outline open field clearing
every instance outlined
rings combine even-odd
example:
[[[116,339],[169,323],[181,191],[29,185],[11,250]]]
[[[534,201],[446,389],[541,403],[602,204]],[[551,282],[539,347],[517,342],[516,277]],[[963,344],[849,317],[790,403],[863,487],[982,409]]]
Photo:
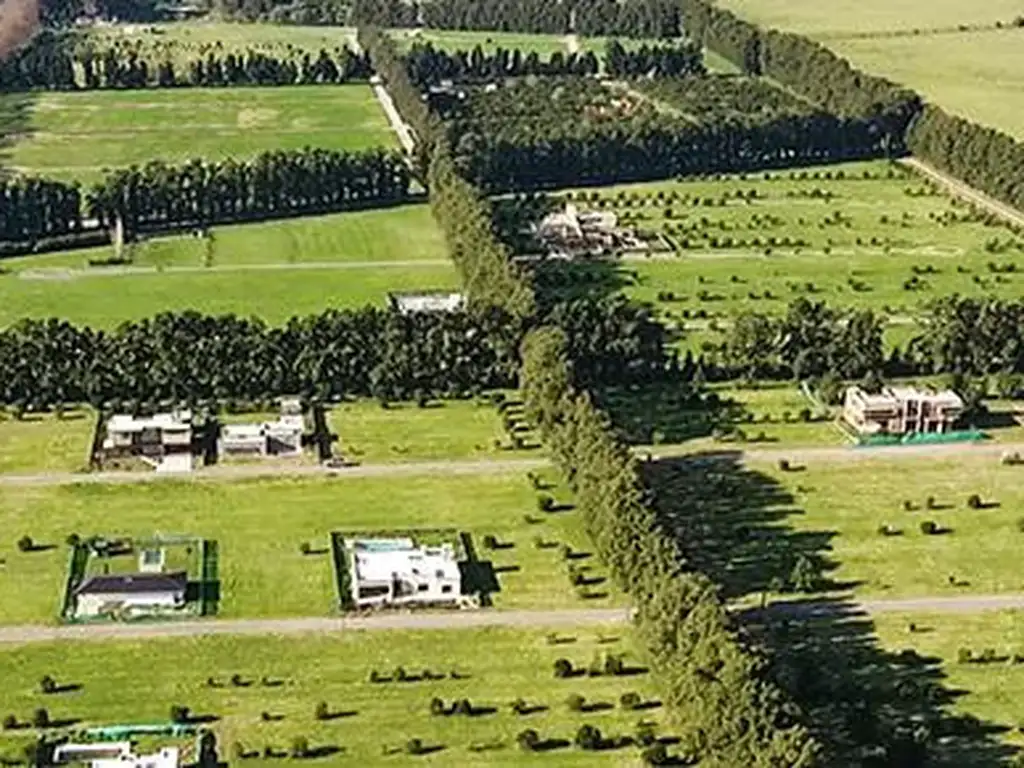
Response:
[[[952,113],[999,129],[1019,139],[1024,138],[1024,101],[1020,98],[1024,88],[1024,29],[1013,28],[972,33],[885,39],[842,40],[828,42],[829,46],[856,66],[907,85]]]
[[[228,313],[260,316],[269,323],[279,323],[294,315],[318,312],[334,307],[383,306],[390,291],[456,288],[459,279],[447,259],[442,239],[426,206],[405,206],[393,209],[347,213],[274,222],[212,228],[210,238],[181,237],[153,239],[130,247],[131,265],[123,267],[88,267],[89,260],[109,257],[109,247],[5,260],[3,266],[10,274],[0,275],[0,327],[24,317],[61,317],[78,323],[110,328],[125,320],[146,317],[160,311],[189,308],[212,314]],[[117,302],[108,300],[112,292],[117,292]]]
[[[825,575],[836,583],[852,585],[857,597],[947,596],[1024,592],[1024,578],[1019,569],[1019,550],[1024,537],[1020,524],[1024,500],[1019,467],[1001,466],[997,458],[964,456],[957,459],[908,461],[895,465],[876,460],[844,465],[809,465],[801,471],[788,473],[758,464],[752,465],[752,478],[764,477],[764,488],[779,482],[784,490],[775,511],[786,510],[784,524],[837,567]],[[937,524],[940,532],[927,536],[920,526],[929,520]],[[971,508],[967,502],[974,493],[979,496],[980,508]],[[888,536],[879,531],[884,526],[891,527]]]
[[[8,164],[24,172],[87,182],[99,177],[105,169],[144,163],[154,159],[177,163],[197,156],[205,159],[246,158],[267,150],[300,149],[310,145],[326,149],[359,150],[377,146],[396,147],[385,116],[368,86],[356,84],[278,88],[180,89],[41,94],[33,101],[27,126],[8,152]]]
[[[924,657],[936,659],[940,663],[946,687],[963,692],[953,700],[954,710],[1006,728],[1001,738],[1022,747],[1024,740],[1019,729],[1024,723],[1024,710],[1019,693],[1024,684],[1024,666],[1013,661],[1014,656],[1024,656],[1024,616],[1019,610],[959,616],[935,616],[923,614],[887,615],[874,618],[875,628],[882,644],[894,652],[911,647]],[[975,659],[989,649],[995,653],[994,661],[965,663],[958,658],[961,649],[969,650]],[[908,630],[912,623],[916,631]]]
[[[590,599],[579,598],[570,584],[560,542],[585,552],[588,541],[574,513],[561,507],[549,513],[538,512],[537,496],[524,476],[517,474],[453,477],[403,477],[400,483],[388,477],[338,479],[277,479],[231,483],[169,482],[132,487],[83,485],[41,489],[6,489],[0,492],[0,526],[6,531],[0,551],[7,564],[0,570],[0,622],[11,624],[51,622],[55,617],[65,574],[67,551],[63,543],[69,534],[147,537],[157,533],[185,533],[217,542],[219,553],[220,617],[323,616],[337,612],[333,568],[326,546],[330,531],[342,531],[448,527],[471,533],[480,559],[493,561],[501,591],[491,595],[496,608],[604,607],[621,597],[611,596],[596,563],[588,572]],[[50,548],[21,553],[14,545],[23,534]],[[492,552],[483,548],[481,538],[491,533],[505,546]],[[301,543],[309,542],[316,554],[302,555]],[[573,563],[587,566],[578,555]]]
[[[427,29],[393,30],[388,34],[402,48],[410,46],[415,42],[430,43],[436,47],[447,50],[470,50],[480,45],[487,53],[499,47],[507,49],[519,49],[527,52],[534,51],[545,56],[558,51],[564,54],[569,53],[564,36],[551,35],[512,33],[496,31],[483,32]]]
[[[492,405],[469,401],[435,401],[425,408],[419,408],[410,403],[391,404],[384,410],[377,402],[362,400],[335,406],[328,415],[329,427],[340,438],[334,449],[348,460],[372,463],[419,460],[489,458],[514,458],[518,456],[535,456],[538,452],[511,452],[495,445],[495,440],[507,445],[508,438],[496,409]]]
[[[346,45],[354,29],[342,27],[288,25],[202,21],[172,23],[127,24],[96,26],[89,29],[88,40],[99,43],[120,42],[136,43],[145,47],[158,49],[162,46],[199,47],[220,44],[219,51],[244,50],[254,47],[261,49],[291,46],[310,49],[333,48]]]
[[[936,0],[930,3],[919,0],[905,0],[901,2],[886,0],[834,0],[828,3],[822,3],[811,0],[718,0],[718,5],[760,25],[808,34],[814,37],[832,33],[888,32],[902,30],[948,28],[963,24],[993,24],[997,22],[1009,23],[1022,12],[1021,4],[1015,0],[987,0],[983,3],[967,3],[962,0]]]
[[[588,753],[566,743],[534,757],[523,754],[514,737],[526,727],[537,730],[542,739],[571,740],[581,724],[597,725],[605,737],[634,736],[638,720],[650,721],[660,736],[669,733],[649,675],[641,669],[621,628],[611,627],[606,631],[560,632],[561,644],[551,644],[546,631],[480,630],[351,634],[294,638],[214,638],[68,646],[60,643],[3,649],[0,658],[8,673],[0,699],[0,712],[16,712],[24,720],[38,706],[49,706],[53,717],[72,718],[85,724],[165,720],[171,704],[188,705],[196,715],[213,715],[223,759],[238,762],[231,745],[238,741],[246,751],[262,752],[265,745],[286,753],[296,735],[307,738],[311,747],[326,749],[319,764],[387,765],[421,763],[468,766],[537,764],[575,766],[632,764],[638,753],[635,746]],[[580,668],[607,654],[619,655],[637,674],[554,679],[553,661],[564,657]],[[475,715],[430,715],[430,701],[437,696],[448,706],[465,697],[481,712]],[[370,671],[389,677],[399,665],[416,677],[425,669],[447,679],[369,683]],[[38,693],[40,677],[47,675],[82,687],[72,692],[45,696]],[[411,737],[438,749],[428,756],[412,757],[400,753]],[[625,692],[636,692],[648,707],[637,712],[621,708],[619,698]],[[573,693],[583,696],[595,709],[572,713],[564,702]],[[519,697],[536,710],[524,715],[514,715],[509,706]],[[8,748],[32,735],[26,730],[0,739]],[[318,722],[313,711],[321,700],[335,716]],[[251,684],[240,688],[228,683],[233,673]],[[470,744],[494,743],[491,750],[471,751]],[[257,756],[244,762],[253,766],[272,763]],[[399,754],[385,755],[385,748],[396,748]],[[281,683],[269,686],[260,683],[264,679]],[[206,685],[211,676],[221,687]]]
[[[50,471],[76,471],[85,469],[95,423],[95,413],[87,409],[66,412],[61,419],[52,414],[31,414],[18,421],[12,413],[0,417],[0,473],[12,473]]]

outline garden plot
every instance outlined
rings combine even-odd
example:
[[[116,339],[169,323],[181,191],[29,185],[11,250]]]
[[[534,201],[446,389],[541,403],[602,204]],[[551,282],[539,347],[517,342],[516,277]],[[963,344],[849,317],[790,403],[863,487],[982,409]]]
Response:
[[[403,475],[399,481],[389,477],[280,479],[239,482],[165,482],[127,486],[0,487],[3,527],[9,534],[0,544],[0,623],[15,624],[51,622],[64,589],[69,555],[65,542],[72,533],[84,540],[97,533],[113,531],[123,538],[148,538],[155,531],[185,530],[196,536],[217,542],[220,561],[218,614],[225,617],[295,617],[327,615],[335,611],[337,594],[328,538],[332,531],[370,531],[423,528],[452,528],[472,535],[479,559],[491,562],[501,588],[491,596],[495,608],[550,608],[619,605],[625,599],[605,579],[604,569],[590,557],[586,535],[563,490],[536,476],[532,484],[523,474]],[[23,536],[31,537],[34,548],[21,552],[15,544]],[[491,551],[483,543],[491,535],[498,546]],[[101,532],[95,521],[104,520]]]
[[[662,738],[672,735],[653,682],[621,625],[576,632],[552,631],[548,628],[420,631],[360,632],[289,637],[212,637],[80,644],[71,655],[63,643],[0,648],[0,662],[8,673],[0,697],[0,710],[26,722],[37,707],[46,706],[52,718],[74,719],[77,725],[166,720],[171,707],[186,707],[218,735],[221,760],[259,765],[269,762],[263,755],[289,755],[304,739],[306,748],[327,761],[373,766],[425,760],[443,765],[486,766],[539,761],[555,766],[619,765],[639,759],[645,731]],[[584,724],[598,728],[603,738],[622,743],[596,752],[574,745],[575,736]],[[30,728],[0,736],[0,750],[9,755],[37,734]],[[533,729],[546,749],[533,757],[517,744],[517,735]],[[41,694],[39,680],[48,675],[60,685],[75,685],[74,693]],[[555,677],[555,665],[561,658],[575,670],[571,677]],[[431,757],[410,757],[413,740],[418,740]],[[585,674],[592,665],[597,675]]]

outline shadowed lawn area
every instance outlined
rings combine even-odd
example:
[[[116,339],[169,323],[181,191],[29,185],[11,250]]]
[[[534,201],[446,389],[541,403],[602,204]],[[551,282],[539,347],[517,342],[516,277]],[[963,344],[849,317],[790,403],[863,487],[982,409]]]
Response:
[[[341,479],[283,479],[237,482],[170,481],[134,486],[93,485],[0,489],[0,558],[7,562],[0,572],[0,622],[10,624],[53,621],[66,576],[67,550],[63,543],[70,533],[148,537],[155,533],[192,535],[218,542],[220,596],[219,617],[310,616],[334,614],[337,604],[333,570],[326,547],[329,531],[449,527],[471,532],[480,560],[491,560],[497,570],[500,591],[491,595],[496,609],[604,606],[624,600],[603,581],[604,569],[591,558],[572,560],[591,583],[589,600],[578,596],[568,577],[568,563],[557,545],[568,542],[576,552],[587,552],[587,538],[574,511],[541,512],[524,472],[506,475],[381,477]],[[41,544],[57,545],[51,550],[22,553],[14,545],[25,534]],[[484,535],[493,534],[504,547],[492,552],[481,544]],[[299,549],[304,541],[323,552],[303,556]]]
[[[55,471],[64,472],[81,470],[86,467],[96,416],[90,409],[67,411],[61,419],[52,414],[27,414],[23,420],[17,420],[11,412],[0,416],[0,473],[25,473]]]
[[[597,656],[621,654],[627,666],[641,669],[623,625],[576,632],[559,631],[562,644],[550,644],[546,629],[437,631],[349,632],[328,636],[262,637],[215,637],[123,643],[85,643],[74,645],[50,644],[0,648],[6,683],[0,693],[0,710],[28,718],[37,706],[48,706],[52,717],[81,718],[83,724],[164,721],[172,704],[187,705],[197,715],[214,715],[221,759],[236,763],[232,743],[261,752],[266,744],[286,752],[295,736],[306,736],[312,748],[332,746],[340,750],[316,764],[403,765],[425,762],[437,765],[491,766],[543,761],[544,765],[576,766],[633,764],[639,753],[635,746],[592,752],[565,745],[539,756],[524,755],[514,741],[524,728],[535,728],[543,739],[571,740],[580,724],[597,725],[606,737],[634,735],[639,719],[652,722],[660,736],[672,733],[659,706],[631,712],[618,706],[624,692],[637,692],[645,703],[658,701],[649,674],[554,679],[553,661],[561,656],[584,668]],[[371,669],[390,676],[398,665],[419,676],[425,668],[447,679],[398,683],[368,683]],[[466,697],[481,713],[476,715],[431,716],[429,704],[434,696],[449,704]],[[441,750],[425,757],[384,756],[384,747],[401,748],[413,737]],[[43,696],[38,693],[41,676],[82,686],[72,693]],[[564,701],[572,692],[603,708],[589,712],[570,712]],[[31,730],[0,735],[0,749],[31,737]],[[519,697],[537,711],[516,716],[509,707]],[[332,719],[316,721],[313,710],[320,701],[327,703]],[[251,684],[239,689],[227,681],[235,673]],[[493,744],[489,751],[470,751],[470,744]],[[211,676],[224,687],[210,688],[206,683]],[[255,759],[246,764],[261,765],[272,762]],[[263,685],[264,677],[277,685]]]

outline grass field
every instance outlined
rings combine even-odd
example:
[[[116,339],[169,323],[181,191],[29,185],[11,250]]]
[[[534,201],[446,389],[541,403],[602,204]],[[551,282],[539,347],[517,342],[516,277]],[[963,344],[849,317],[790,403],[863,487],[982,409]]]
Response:
[[[1024,138],[1024,101],[1021,97],[1024,84],[1024,29],[1010,28],[992,31],[887,39],[835,40],[828,43],[835,51],[866,71],[879,74],[914,88],[927,98],[953,113],[999,129],[1019,139]]]
[[[88,454],[95,425],[95,413],[90,410],[68,411],[61,420],[52,414],[28,415],[22,420],[15,419],[12,413],[0,418],[0,473],[24,473],[54,471],[78,471],[87,466]]]
[[[513,33],[494,31],[479,32],[444,30],[418,29],[416,30],[392,30],[388,33],[400,47],[409,47],[415,42],[430,43],[434,46],[446,50],[470,50],[479,45],[486,51],[492,51],[499,47],[510,49],[518,48],[524,51],[535,51],[545,57],[555,52],[568,53],[564,37],[556,35],[541,35]]]
[[[150,47],[166,45],[191,46],[204,46],[220,44],[225,52],[252,47],[285,47],[292,46],[306,49],[333,48],[348,44],[355,29],[344,27],[219,22],[202,21],[142,24],[122,24],[92,27],[89,31],[87,40],[99,43],[114,42],[131,42]]]
[[[386,477],[341,479],[278,479],[231,483],[165,482],[135,486],[86,485],[42,488],[11,487],[0,490],[0,521],[6,534],[0,540],[0,559],[7,559],[0,573],[0,622],[11,624],[53,621],[65,573],[67,553],[63,543],[69,534],[144,537],[182,532],[219,542],[220,616],[236,617],[329,615],[336,605],[333,572],[328,554],[302,556],[299,549],[302,542],[325,547],[330,530],[451,527],[472,533],[481,559],[493,559],[501,591],[491,596],[497,608],[603,605],[622,599],[595,585],[590,592],[607,596],[583,600],[574,593],[558,546],[539,548],[536,540],[569,544],[576,550],[586,550],[587,539],[572,511],[538,513],[536,496],[523,472],[507,475]],[[14,545],[23,534],[55,549],[21,553]],[[489,552],[479,542],[487,533],[512,546]],[[594,562],[589,576],[600,577],[600,567]]]
[[[668,323],[684,331],[692,347],[712,338],[740,311],[783,312],[790,301],[802,296],[834,305],[866,307],[880,312],[897,328],[914,322],[923,305],[937,296],[953,294],[1010,298],[1019,295],[1018,277],[991,272],[990,263],[1020,267],[1023,245],[1001,224],[991,224],[902,170],[883,163],[856,163],[810,170],[776,172],[715,180],[661,182],[574,192],[574,203],[582,209],[614,210],[623,225],[666,237],[664,251],[620,261],[605,282],[609,290],[621,288],[633,298],[653,304]]]
[[[771,27],[810,34],[814,36],[836,32],[889,32],[897,30],[930,29],[954,27],[961,24],[993,24],[998,21],[1008,24],[1023,10],[1018,0],[987,0],[983,3],[966,3],[961,0],[935,0],[931,3],[920,0],[903,0],[899,3],[888,0],[833,0],[827,4],[812,0],[719,0],[718,5],[754,22]]]
[[[442,459],[509,458],[523,455],[522,451],[514,453],[495,446],[496,439],[506,446],[509,440],[494,405],[471,401],[438,401],[425,408],[419,408],[410,403],[391,404],[386,411],[377,402],[362,400],[335,406],[328,415],[330,429],[340,436],[335,449],[348,459],[366,463]]]
[[[295,149],[310,146],[327,149],[359,150],[379,146],[397,146],[384,114],[368,86],[355,84],[342,86],[308,86],[288,88],[240,88],[125,91],[95,91],[83,93],[42,94],[34,99],[26,131],[8,152],[8,164],[24,172],[87,182],[97,179],[105,169],[144,163],[155,158],[174,163],[198,156],[206,159],[245,158],[266,150]]]
[[[367,304],[384,305],[388,292],[457,288],[458,276],[447,260],[444,245],[427,206],[406,206],[387,210],[356,212],[267,223],[214,228],[212,240],[204,241],[188,236],[151,240],[132,248],[133,268],[88,267],[88,260],[110,256],[110,249],[95,249],[5,260],[3,265],[11,274],[0,275],[0,327],[24,317],[60,317],[108,329],[125,320],[149,316],[159,311],[190,308],[213,314],[230,312],[261,317],[270,323],[279,323],[294,315],[318,312],[334,307],[357,307]],[[108,299],[116,291],[117,303]]]
[[[885,597],[1007,593],[1024,591],[1024,577],[1019,568],[1019,549],[1024,536],[1019,527],[1024,501],[1020,467],[1001,466],[997,457],[961,457],[953,459],[907,459],[896,463],[868,460],[830,464],[810,462],[803,471],[787,474],[756,462],[753,468],[779,481],[793,498],[783,524],[811,540],[819,536],[827,545],[820,553],[839,566],[828,575],[838,582],[853,584],[856,595]],[[948,532],[930,536],[922,533],[919,524],[930,519]],[[980,495],[984,508],[970,510],[966,501],[971,494]],[[878,529],[887,524],[901,534],[884,536]],[[934,497],[935,509],[927,509],[927,498]],[[904,500],[912,504],[911,512],[904,509]]]
[[[48,644],[0,649],[6,684],[0,692],[0,712],[15,712],[24,720],[37,706],[48,706],[52,717],[81,719],[83,724],[164,721],[172,704],[188,705],[197,714],[215,715],[222,760],[237,762],[231,746],[237,741],[248,751],[262,751],[265,745],[287,752],[294,736],[305,736],[313,748],[333,746],[338,750],[315,763],[374,765],[428,763],[436,765],[632,765],[639,757],[635,746],[589,753],[567,745],[533,756],[524,755],[515,744],[515,734],[526,728],[536,729],[543,738],[571,740],[581,723],[597,725],[606,737],[632,735],[640,719],[656,724],[658,734],[671,734],[660,706],[630,712],[618,706],[621,693],[635,691],[645,702],[657,702],[650,674],[554,679],[553,660],[563,657],[583,667],[598,655],[621,654],[629,666],[638,662],[620,626],[560,635],[565,643],[550,645],[547,630],[485,630],[367,633],[353,631],[332,636],[221,638],[120,643]],[[460,679],[374,684],[367,682],[371,669],[389,675],[398,665],[417,675],[426,667],[437,674],[457,670]],[[428,704],[435,695],[449,703],[462,698],[495,711],[474,716],[431,716]],[[38,693],[39,679],[48,673],[60,682],[81,684],[76,692],[46,696]],[[440,749],[427,756],[384,755],[385,748],[402,748],[411,737]],[[564,699],[574,692],[605,709],[583,713],[569,712]],[[542,710],[517,717],[509,708],[518,697]],[[312,712],[320,700],[339,716],[317,722]],[[245,688],[232,687],[227,680],[235,672],[253,684]],[[0,746],[29,738],[31,731],[0,738]],[[471,751],[470,744],[493,744],[489,751]],[[283,683],[273,688],[259,684],[263,677]],[[211,676],[225,687],[212,689],[205,684]],[[244,761],[255,766],[271,763],[258,758]],[[263,722],[262,711],[273,717]]]

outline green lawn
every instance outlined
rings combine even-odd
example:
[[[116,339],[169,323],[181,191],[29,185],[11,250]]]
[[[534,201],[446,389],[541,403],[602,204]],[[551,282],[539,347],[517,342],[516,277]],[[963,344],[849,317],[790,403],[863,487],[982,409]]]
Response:
[[[135,269],[88,267],[88,260],[107,257],[111,250],[102,248],[4,260],[4,267],[12,273],[0,276],[0,327],[22,318],[55,316],[108,329],[125,320],[146,317],[160,311],[191,308],[209,313],[233,313],[258,316],[270,323],[279,323],[294,315],[319,312],[329,308],[385,304],[388,292],[458,288],[458,276],[447,260],[444,244],[427,206],[406,206],[392,209],[349,213],[276,222],[213,228],[213,240],[205,241],[187,236],[152,240],[135,246],[131,252]]]
[[[133,43],[146,47],[158,49],[164,45],[198,49],[219,43],[224,51],[245,50],[252,46],[261,49],[285,48],[292,46],[305,49],[334,48],[348,44],[355,29],[345,27],[219,22],[202,20],[175,23],[123,24],[93,27],[88,30],[88,39],[100,43],[112,42]]]
[[[29,473],[51,471],[65,472],[83,470],[88,464],[88,457],[95,424],[95,413],[90,410],[68,411],[61,420],[50,414],[31,414],[19,421],[11,414],[0,415],[0,473]]]
[[[828,41],[831,47],[858,67],[907,85],[950,112],[999,129],[1019,139],[1024,138],[1024,51],[1024,29],[1014,27],[1001,30],[944,35],[882,39]]]
[[[998,21],[1008,23],[1021,13],[1021,4],[1015,0],[987,0],[983,3],[966,3],[961,0],[903,0],[899,3],[888,0],[834,0],[826,4],[814,0],[719,0],[719,5],[749,20],[766,26],[805,33],[815,36],[831,33],[870,32],[888,32],[896,30],[930,29],[954,27],[960,24],[993,24]],[[947,69],[948,59],[939,58],[943,63],[942,69]]]
[[[144,163],[154,158],[177,163],[196,156],[208,159],[245,158],[266,150],[295,149],[311,146],[327,149],[359,150],[379,146],[396,147],[394,136],[368,85],[340,86],[308,86],[285,88],[236,88],[115,91],[40,94],[32,102],[30,119],[24,134],[9,151],[8,165],[28,173],[85,181],[95,180],[106,169]]]
[[[377,402],[362,400],[336,406],[328,415],[331,430],[340,436],[336,450],[349,459],[366,463],[373,463],[414,460],[512,458],[523,455],[522,451],[514,453],[496,446],[495,440],[507,447],[509,440],[495,406],[474,401],[434,401],[426,408],[419,408],[410,403],[395,403],[384,409]]]
[[[1024,535],[1019,528],[1024,501],[1020,467],[1001,466],[997,457],[962,456],[954,459],[865,460],[827,464],[810,461],[802,472],[786,473],[755,461],[754,469],[781,483],[793,496],[792,505],[783,506],[782,524],[804,535],[820,534],[829,540],[829,551],[820,552],[839,566],[831,575],[840,582],[856,582],[855,594],[876,597],[1007,593],[1024,591],[1024,577],[1019,566]],[[928,536],[920,531],[921,522],[930,520],[949,530],[945,534]],[[978,494],[989,508],[969,509],[966,502],[971,494]],[[877,530],[884,524],[903,532],[894,536],[882,536]],[[927,497],[933,497],[938,508],[926,510]],[[903,501],[911,501],[912,511],[904,511]],[[958,585],[949,584],[951,575]]]
[[[555,52],[568,53],[564,37],[556,35],[527,34],[492,31],[480,32],[466,31],[418,29],[416,30],[393,30],[388,33],[401,47],[411,46],[415,42],[431,43],[436,47],[448,50],[470,50],[479,45],[486,51],[492,51],[498,47],[528,51],[535,51],[545,57]]]
[[[303,541],[325,546],[330,530],[452,527],[472,533],[480,556],[508,569],[498,573],[500,591],[492,597],[497,608],[550,607],[621,604],[621,596],[607,594],[608,584],[590,590],[605,597],[582,599],[571,588],[564,560],[557,546],[538,548],[536,541],[568,543],[577,550],[586,550],[588,540],[574,512],[541,513],[524,472],[505,475],[384,477],[336,479],[282,479],[236,482],[168,481],[134,486],[86,485],[41,488],[9,487],[0,489],[0,557],[7,565],[0,569],[0,622],[10,624],[48,622],[54,618],[65,575],[67,552],[63,544],[69,533],[147,537],[157,533],[185,533],[218,542],[221,586],[220,616],[234,617],[327,615],[335,611],[335,589],[329,555],[303,556],[298,549]],[[14,544],[24,534],[40,543],[59,545],[53,550],[19,553]],[[513,546],[490,552],[484,549],[480,540],[488,533]],[[590,575],[598,578],[603,570],[593,562]]]
[[[560,635],[567,643],[550,645],[547,629],[501,630],[359,632],[293,637],[219,637],[69,645],[59,643],[0,648],[6,683],[0,691],[0,710],[28,718],[36,707],[46,706],[53,717],[74,717],[85,724],[162,721],[172,704],[188,705],[196,714],[215,715],[222,759],[234,763],[233,743],[258,752],[268,745],[287,751],[294,736],[305,736],[313,747],[333,746],[342,750],[315,763],[372,765],[419,764],[473,766],[514,765],[633,765],[639,756],[635,746],[589,753],[568,745],[530,757],[516,747],[515,735],[525,728],[535,728],[543,738],[571,739],[580,724],[597,725],[606,737],[632,735],[639,720],[652,721],[660,734],[671,734],[661,707],[636,712],[620,708],[618,698],[631,690],[648,702],[657,701],[650,674],[554,679],[553,660],[563,657],[582,667],[604,654],[621,654],[629,666],[638,664],[624,627],[607,627]],[[375,684],[367,682],[371,669],[387,675],[399,665],[416,675],[426,668],[437,674],[457,670],[461,679]],[[476,716],[431,716],[428,705],[434,696],[450,702],[462,698],[496,711]],[[385,748],[401,747],[411,738],[421,738],[426,745],[444,748],[427,756],[383,755]],[[60,682],[81,684],[81,690],[46,697],[38,693],[39,678],[48,674]],[[589,713],[570,713],[564,702],[572,692],[609,708]],[[509,710],[517,697],[545,709],[519,717]],[[312,712],[320,700],[341,717],[317,722]],[[0,736],[0,750],[29,739],[32,731]],[[235,689],[226,682],[235,672],[254,684]],[[471,751],[470,744],[494,744],[489,751]],[[284,683],[273,688],[259,684],[263,677]],[[226,687],[210,689],[205,682],[212,676]],[[263,723],[262,711],[277,718]],[[257,758],[246,764],[270,764]]]

